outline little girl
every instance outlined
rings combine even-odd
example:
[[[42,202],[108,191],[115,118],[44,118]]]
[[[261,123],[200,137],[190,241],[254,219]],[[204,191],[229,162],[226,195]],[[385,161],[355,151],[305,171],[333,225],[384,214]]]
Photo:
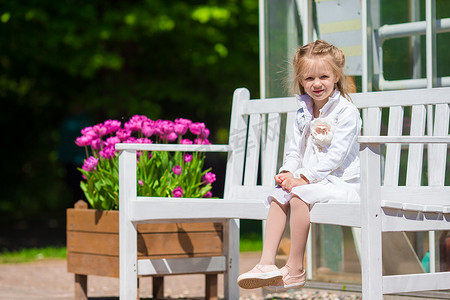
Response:
[[[342,51],[322,40],[318,40],[299,48],[293,59],[294,75],[294,88],[301,93],[297,97],[300,106],[294,124],[294,135],[290,143],[284,163],[274,180],[278,185],[265,201],[266,206],[270,207],[266,225],[262,255],[258,264],[250,271],[239,276],[238,283],[240,287],[248,289],[263,287],[271,291],[280,291],[305,286],[306,274],[303,264],[303,260],[307,238],[310,226],[310,209],[315,202],[340,201],[359,201],[359,189],[360,169],[358,137],[361,129],[361,121],[359,111],[350,101],[348,83],[343,73],[345,58]],[[279,269],[275,266],[276,253],[289,216],[290,221],[291,243],[290,254],[285,266]]]

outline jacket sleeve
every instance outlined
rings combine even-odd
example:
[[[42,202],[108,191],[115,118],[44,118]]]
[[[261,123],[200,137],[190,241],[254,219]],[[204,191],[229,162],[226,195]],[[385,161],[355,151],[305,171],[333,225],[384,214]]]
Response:
[[[294,128],[294,132],[293,136],[290,140],[288,148],[286,152],[286,156],[283,164],[279,171],[280,172],[284,171],[288,171],[294,174],[296,170],[300,167],[302,159],[301,148],[303,136],[298,124],[297,119],[299,114],[297,111],[297,118],[293,123]]]
[[[322,180],[333,171],[341,166],[350,152],[357,142],[357,137],[359,136],[361,128],[361,121],[359,113],[356,107],[350,106],[346,106],[339,114],[336,124],[336,128],[330,145],[325,156],[320,160],[318,164],[313,167],[302,169],[301,175],[302,174],[312,183],[318,182]]]

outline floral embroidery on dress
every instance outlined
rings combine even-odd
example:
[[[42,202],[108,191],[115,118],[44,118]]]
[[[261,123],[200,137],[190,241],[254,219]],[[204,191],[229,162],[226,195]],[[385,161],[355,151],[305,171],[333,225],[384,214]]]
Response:
[[[297,124],[299,129],[301,133],[303,132],[306,125],[306,120],[304,110],[303,108],[300,108],[298,111],[296,118],[297,120]]]
[[[320,147],[326,147],[331,143],[335,129],[335,121],[331,119],[327,118],[317,118],[310,123],[310,127],[311,135],[315,144]]]

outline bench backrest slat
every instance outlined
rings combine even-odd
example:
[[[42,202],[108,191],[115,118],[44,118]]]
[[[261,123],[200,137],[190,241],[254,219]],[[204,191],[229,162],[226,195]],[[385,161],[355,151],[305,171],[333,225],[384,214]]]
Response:
[[[283,162],[285,158],[288,150],[290,141],[294,134],[294,130],[293,125],[295,121],[296,115],[296,111],[292,111],[287,113],[286,122],[286,127],[285,136],[284,145]]]
[[[261,167],[262,185],[268,185],[273,184],[274,180],[273,176],[276,174],[277,170],[278,153],[280,136],[281,124],[281,115],[278,113],[269,113],[267,120],[267,126],[265,129],[263,137],[264,141],[262,148],[262,157]]]
[[[401,155],[401,144],[388,144],[386,147],[385,174],[384,179],[384,185],[389,186],[397,186],[399,182],[400,161]],[[389,109],[388,136],[398,136],[402,135],[404,110],[402,106],[394,106]]]
[[[429,168],[429,185],[432,186],[436,185],[440,186],[444,185],[445,179],[446,164],[448,154],[446,145],[429,145],[429,160],[428,164]],[[450,109],[448,104],[438,104],[435,108],[434,133],[435,136],[444,136],[449,134],[449,121]]]
[[[423,153],[424,145],[422,144],[409,144],[408,160],[406,182],[406,186],[420,186],[422,174]],[[410,136],[424,136],[425,132],[426,110],[425,105],[413,105],[412,108],[411,119]]]
[[[261,119],[261,114],[253,114],[250,115],[248,135],[245,166],[244,185],[256,185],[257,181],[258,170],[259,160],[259,156],[261,137],[262,124]]]
[[[381,108],[377,107],[372,107],[364,109],[363,114],[363,134],[366,135],[375,136],[379,136],[380,134],[381,122]]]

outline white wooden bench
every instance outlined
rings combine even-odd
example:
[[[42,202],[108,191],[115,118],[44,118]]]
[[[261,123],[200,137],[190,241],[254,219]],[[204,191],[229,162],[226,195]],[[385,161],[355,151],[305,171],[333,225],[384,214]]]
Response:
[[[280,164],[279,152],[292,134],[292,123],[299,105],[294,97],[286,98],[251,100],[247,89],[239,89],[234,92],[228,145],[193,145],[117,144],[116,149],[120,150],[119,160],[120,210],[120,299],[137,299],[137,275],[159,275],[195,272],[224,272],[224,298],[231,300],[239,299],[239,289],[236,283],[239,272],[239,219],[265,219],[268,213],[261,201],[275,185],[273,178]],[[356,227],[361,227],[361,243],[362,287],[364,299],[382,299],[384,294],[424,290],[450,289],[450,271],[424,274],[382,276],[382,232],[450,230],[450,187],[445,185],[445,177],[448,170],[447,155],[450,143],[449,130],[450,87],[430,89],[352,94],[353,103],[363,112],[363,135],[359,139],[361,146],[361,204],[340,202],[315,204],[311,210],[311,222]],[[136,197],[136,150],[228,152],[224,199],[152,198]],[[224,255],[219,257],[157,260],[138,260],[136,254],[136,224],[140,222],[197,222],[201,220],[224,222]],[[408,150],[407,159],[406,184],[399,186],[401,148]],[[382,117],[389,113],[387,131],[382,125]],[[286,115],[286,131],[281,133],[282,115]],[[402,128],[405,118],[410,118],[410,128]],[[423,168],[423,161],[428,162],[428,171]],[[257,185],[260,168],[261,185]],[[422,181],[424,177],[427,182],[425,187]],[[424,158],[424,149],[429,155]]]

